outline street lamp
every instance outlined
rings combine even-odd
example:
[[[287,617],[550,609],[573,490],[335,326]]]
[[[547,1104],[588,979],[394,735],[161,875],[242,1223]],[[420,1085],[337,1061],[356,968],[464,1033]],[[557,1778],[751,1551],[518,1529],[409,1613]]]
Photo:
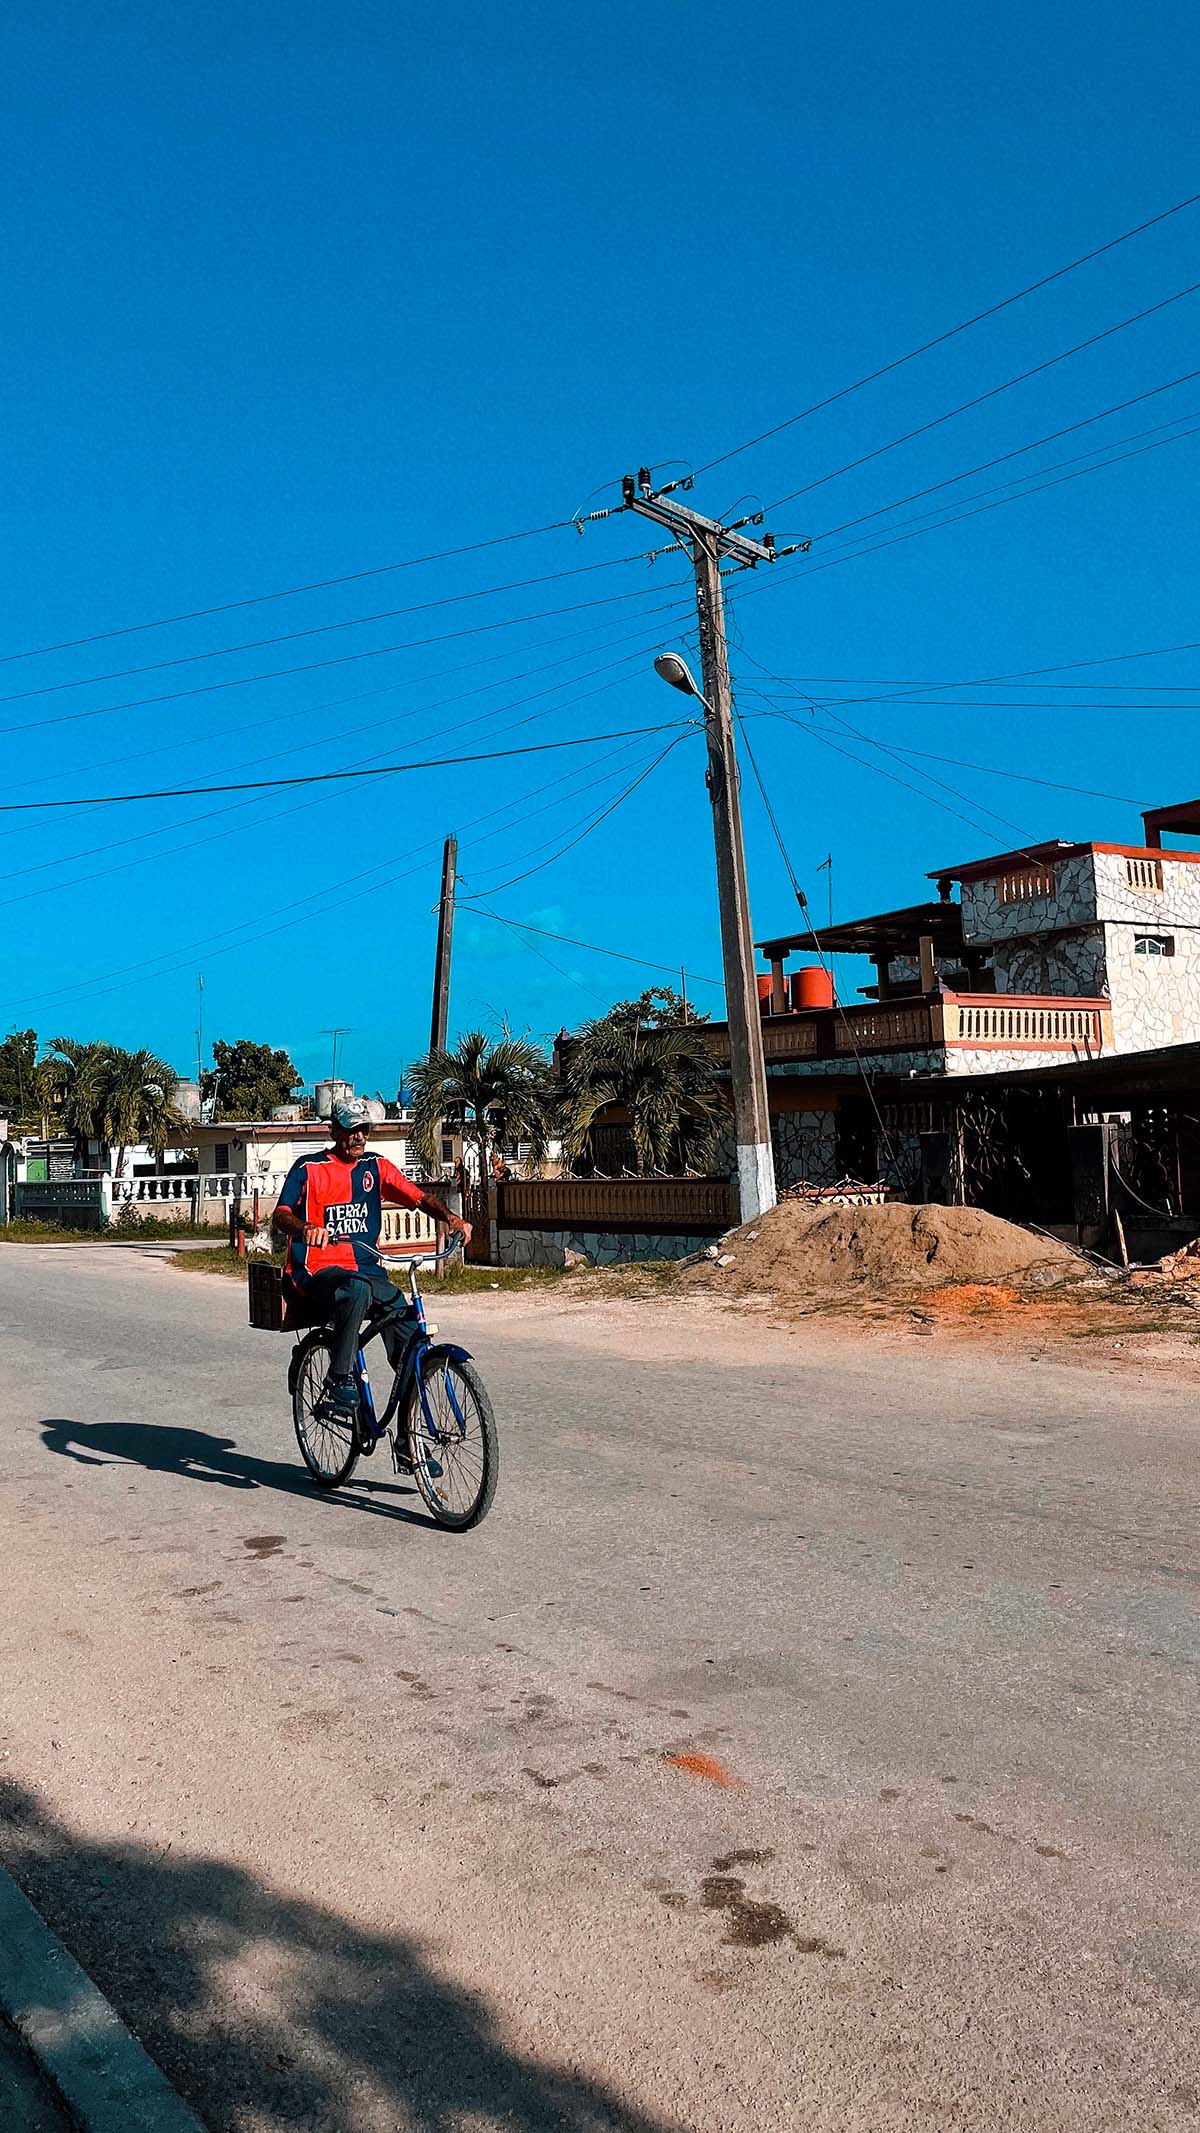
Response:
[[[654,661],[655,670],[663,680],[679,691],[700,701],[706,709],[710,709],[685,660],[675,653],[665,653],[657,656]]]

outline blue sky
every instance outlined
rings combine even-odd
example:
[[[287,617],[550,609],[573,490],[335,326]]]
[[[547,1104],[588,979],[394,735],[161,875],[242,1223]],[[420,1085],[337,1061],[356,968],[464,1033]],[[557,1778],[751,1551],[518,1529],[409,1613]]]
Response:
[[[309,1077],[327,1064],[326,1026],[347,1023],[346,1070],[385,1093],[426,1038],[441,836],[459,831],[464,894],[512,920],[690,969],[703,1002],[720,967],[702,746],[690,735],[573,850],[568,843],[651,762],[686,707],[650,671],[659,645],[685,645],[690,618],[681,560],[642,561],[653,531],[631,516],[37,658],[16,653],[538,527],[615,499],[620,474],[644,461],[705,463],[1199,188],[1193,126],[1200,31],[1185,5],[726,9],[711,5],[402,9],[381,5],[48,5],[0,32],[6,210],[0,221],[0,466],[6,566],[0,588],[5,798],[54,800],[633,732],[635,738],[307,792],[52,810],[0,820],[0,1025],[154,1045],[182,1068],[194,1059],[196,974],[204,973],[207,1032],[284,1042]],[[1200,377],[911,505],[897,501],[1199,368],[1194,295],[834,481],[820,477],[1200,280],[1200,209],[1191,209],[884,379],[701,476],[691,501],[716,515],[817,486],[769,518],[778,538],[818,535],[811,555],[730,587],[739,706],[799,875],[823,913],[828,852],[839,917],[918,898],[925,870],[1053,834],[1135,839],[1137,806],[1200,792],[1200,651],[1122,662],[1028,685],[921,688],[1200,640],[1194,570]],[[451,1020],[549,1032],[640,986],[643,973],[464,911],[457,932]],[[744,789],[754,926],[761,937],[793,925],[792,893],[747,767]],[[863,555],[937,506],[938,517],[1125,451],[1122,462]],[[995,771],[1094,788],[1108,799],[1058,792]]]

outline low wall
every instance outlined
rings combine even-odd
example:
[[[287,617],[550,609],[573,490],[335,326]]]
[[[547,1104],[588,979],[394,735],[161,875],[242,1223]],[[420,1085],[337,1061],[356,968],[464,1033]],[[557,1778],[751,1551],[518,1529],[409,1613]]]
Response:
[[[705,1251],[712,1245],[713,1237],[639,1233],[634,1231],[520,1229],[497,1226],[497,1264],[507,1267],[562,1268],[569,1252],[594,1265],[608,1265],[682,1258]]]

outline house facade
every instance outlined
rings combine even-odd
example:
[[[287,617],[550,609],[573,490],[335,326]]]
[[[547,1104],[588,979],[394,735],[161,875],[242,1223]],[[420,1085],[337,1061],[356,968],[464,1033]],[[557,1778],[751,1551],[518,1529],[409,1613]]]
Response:
[[[1102,1062],[1135,1061],[1143,1083],[1147,1058],[1200,1043],[1200,802],[1149,811],[1137,844],[1055,841],[929,871],[937,896],[910,907],[759,943],[767,971],[758,980],[777,1183],[827,1185],[847,1176],[882,1178],[909,1197],[922,1196],[933,1138],[963,1135],[963,1120],[1038,1108],[1001,1092],[1051,1088],[1071,1069],[1070,1117],[1086,1117],[1088,1076]],[[827,972],[833,958],[861,958],[864,981],[852,998],[834,999]],[[1049,1160],[1040,1147],[1024,1151],[1017,1166],[1045,1178]],[[709,1024],[708,1039],[721,1065],[728,1061],[728,1029]],[[1190,837],[1190,848],[1167,849],[1161,839],[1172,832]]]

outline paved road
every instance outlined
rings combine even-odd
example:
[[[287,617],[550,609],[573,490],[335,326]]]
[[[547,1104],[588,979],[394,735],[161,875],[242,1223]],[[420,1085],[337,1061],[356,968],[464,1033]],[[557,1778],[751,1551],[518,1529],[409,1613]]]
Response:
[[[375,1470],[339,1499],[316,1498],[299,1472],[281,1394],[286,1343],[246,1330],[240,1289],[128,1255],[0,1246],[5,1856],[215,2133],[616,2133],[809,2132],[1178,2133],[1200,2127],[1196,1547],[1200,1431],[1186,1387],[919,1341],[846,1343],[697,1309],[455,1299],[439,1309],[477,1350],[503,1422],[505,1463],[494,1514],[474,1536],[432,1532],[408,1488]]]

